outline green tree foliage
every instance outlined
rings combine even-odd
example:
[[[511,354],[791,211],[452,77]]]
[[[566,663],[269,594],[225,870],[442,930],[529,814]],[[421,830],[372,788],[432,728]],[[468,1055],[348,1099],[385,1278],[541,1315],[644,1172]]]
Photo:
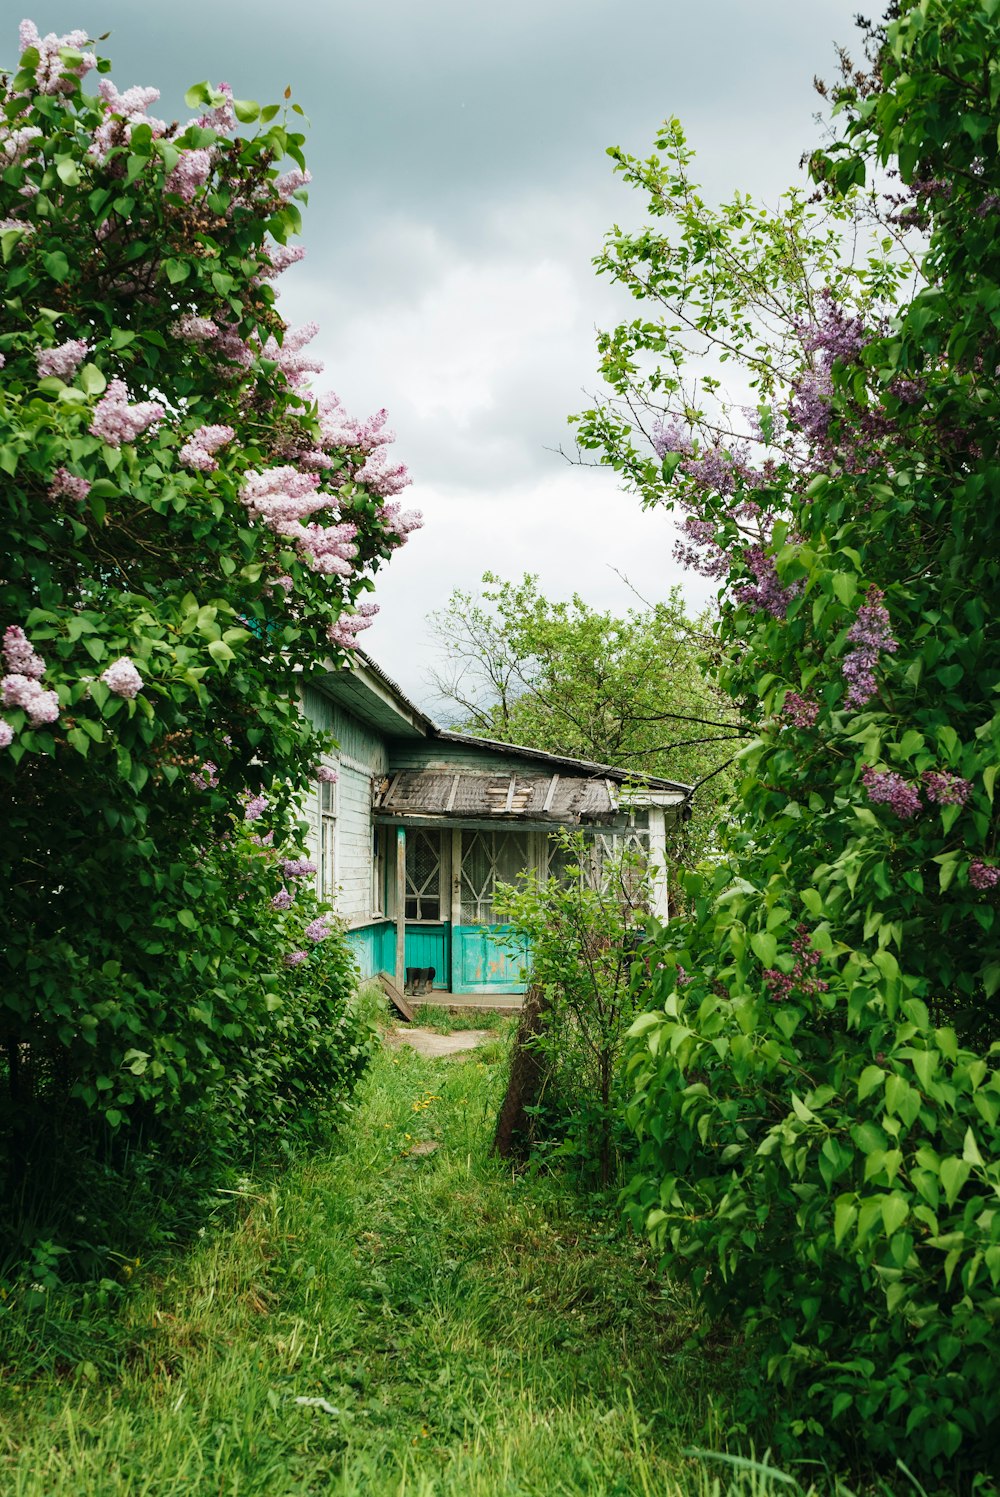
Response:
[[[676,588],[666,601],[629,610],[623,617],[591,608],[578,594],[568,601],[550,601],[539,592],[537,577],[526,574],[518,584],[486,572],[481,595],[455,590],[446,609],[431,615],[432,627],[449,665],[434,681],[441,696],[458,708],[457,726],[496,739],[693,784],[706,781],[695,820],[675,827],[673,853],[688,860],[703,849],[714,811],[733,779],[720,773],[742,742],[740,719],[730,699],[707,682],[698,664],[711,643],[708,617],[689,619]]]
[[[16,1174],[33,1129],[60,1112],[99,1115],[112,1127],[153,1117],[247,1133],[248,1110],[274,1120],[333,1081],[330,1056],[309,1080],[306,1061],[330,1043],[309,1032],[327,1005],[333,1035],[351,982],[345,954],[294,937],[318,911],[291,899],[284,838],[297,835],[297,799],[325,744],[298,711],[299,683],[341,656],[365,621],[371,576],[414,522],[387,499],[406,479],[382,461],[384,413],[361,425],[308,388],[310,327],[293,332],[276,312],[273,278],[302,254],[291,248],[306,174],[294,111],[234,99],[228,86],[195,85],[186,100],[199,116],[180,126],[153,117],[156,90],[117,91],[81,33],[43,38],[25,21],[18,67],[3,82],[0,122],[0,232],[5,300],[0,328],[0,465],[4,519],[0,548],[2,876],[3,920],[0,1044],[6,1091],[3,1120]],[[85,88],[96,66],[98,92]]]
[[[788,1456],[846,1450],[958,1485],[997,1467],[996,1355],[1000,1344],[1000,1050],[996,778],[1000,764],[1000,581],[997,308],[1000,304],[998,120],[1000,12],[978,0],[905,0],[870,38],[872,74],[851,71],[833,95],[843,137],[812,160],[823,195],[807,208],[808,244],[795,250],[786,212],[752,233],[747,207],[702,214],[676,159],[631,168],[680,237],[654,230],[606,260],[643,297],[652,276],[680,306],[661,321],[622,328],[603,346],[624,351],[610,371],[646,420],[629,429],[620,406],[587,413],[581,434],[652,501],[676,504],[722,584],[721,683],[758,723],[725,839],[726,865],[686,880],[695,915],[653,935],[629,1060],[642,1161],[629,1200],[671,1269],[691,1276],[709,1306],[742,1324],[760,1355],[761,1377],[745,1399],[753,1418],[776,1413],[776,1437]],[[714,335],[726,327],[768,403],[746,437],[707,432],[673,380],[687,355],[673,325]],[[840,271],[808,253],[825,214],[862,225],[875,200],[862,185],[894,171],[872,254]],[[784,363],[737,316],[759,256],[778,273],[772,245],[790,245],[788,278],[777,277]],[[664,367],[658,386],[633,351],[653,352],[659,338]],[[886,302],[916,256],[912,295]],[[713,275],[720,295],[713,311],[703,292]],[[913,249],[904,235],[913,226],[926,238]]]

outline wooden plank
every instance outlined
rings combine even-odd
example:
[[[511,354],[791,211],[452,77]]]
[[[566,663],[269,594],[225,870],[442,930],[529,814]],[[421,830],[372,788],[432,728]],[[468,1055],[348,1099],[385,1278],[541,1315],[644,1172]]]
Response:
[[[456,773],[453,780],[446,808],[446,812],[450,814],[453,811],[461,777],[460,773]]]
[[[547,814],[551,811],[552,805],[556,790],[560,777],[557,773],[551,777],[542,809],[543,813]]]
[[[403,1019],[410,1023],[414,1022],[415,1015],[410,1005],[394,981],[384,972],[378,973],[378,979],[389,1000]]]

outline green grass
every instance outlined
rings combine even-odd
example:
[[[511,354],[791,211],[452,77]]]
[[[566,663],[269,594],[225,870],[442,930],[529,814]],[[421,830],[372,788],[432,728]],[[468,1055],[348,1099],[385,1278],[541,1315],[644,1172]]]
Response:
[[[682,1453],[691,1446],[719,1450],[727,1444],[727,1391],[740,1369],[732,1347],[697,1337],[697,1320],[686,1297],[661,1283],[638,1245],[550,1178],[513,1175],[486,1154],[503,1080],[503,1046],[497,1043],[473,1053],[427,1062],[405,1046],[379,1054],[339,1148],[292,1166],[280,1180],[246,1191],[236,1223],[208,1234],[187,1257],[140,1268],[122,1307],[88,1323],[91,1340],[24,1383],[14,1367],[0,1368],[0,1490],[8,1497],[282,1497],[310,1493],[349,1497],[650,1497],[654,1494],[789,1493],[795,1489],[752,1466],[722,1465]]]
[[[515,1016],[487,1008],[477,1009],[465,1009],[454,1013],[444,1006],[423,1004],[414,1007],[415,1022],[418,1026],[432,1029],[443,1034],[473,1030],[489,1030],[504,1034],[516,1027],[517,1020]]]

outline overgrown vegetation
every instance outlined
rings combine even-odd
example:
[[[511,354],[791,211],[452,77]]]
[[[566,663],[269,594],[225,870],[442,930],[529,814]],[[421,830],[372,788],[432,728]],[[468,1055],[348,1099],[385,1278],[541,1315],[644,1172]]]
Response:
[[[902,1459],[927,1482],[964,1488],[1000,1475],[995,1365],[1000,1343],[1000,1066],[996,780],[1000,743],[998,347],[1000,167],[997,137],[999,13],[979,0],[903,0],[868,37],[869,66],[846,68],[832,96],[840,139],[812,159],[817,197],[793,196],[773,215],[741,199],[714,213],[698,199],[680,126],[668,122],[648,163],[614,153],[628,180],[648,193],[652,224],[637,237],[614,233],[600,264],[644,300],[646,315],[601,340],[615,397],[582,419],[581,436],[652,502],[680,506],[689,551],[721,582],[718,682],[756,724],[719,866],[686,879],[693,917],[651,935],[629,1063],[642,1156],[629,1198],[670,1272],[688,1276],[708,1310],[745,1330],[758,1371],[743,1386],[748,1421],[775,1410],[780,1451],[836,1459]],[[685,367],[699,347],[741,362],[761,401],[752,427],[738,429],[739,405],[710,377],[703,404],[685,392]],[[851,238],[863,248],[853,265],[843,254]]]
[[[552,1176],[513,1175],[485,1152],[503,1080],[503,1045],[428,1062],[402,1045],[381,1052],[361,1089],[359,1110],[337,1149],[298,1161],[279,1182],[247,1178],[238,1185],[232,1226],[208,1232],[186,1259],[161,1254],[133,1271],[110,1265],[107,1302],[79,1336],[53,1293],[36,1310],[52,1352],[44,1369],[15,1347],[17,1371],[0,1378],[0,1484],[11,1497],[209,1496],[221,1490],[270,1497],[322,1492],[347,1497],[493,1497],[506,1489],[530,1497],[718,1497],[723,1491],[765,1497],[800,1491],[789,1476],[769,1478],[752,1465],[748,1435],[732,1428],[731,1396],[740,1372],[738,1348],[702,1332],[687,1295],[659,1282],[640,1242],[624,1234],[614,1212],[595,1209]]]
[[[362,601],[374,571],[416,522],[388,500],[408,480],[385,462],[384,412],[362,424],[349,419],[333,395],[317,401],[309,389],[311,325],[293,332],[276,312],[273,279],[303,253],[291,246],[307,179],[295,105],[262,107],[202,82],[188,91],[189,122],[169,125],[152,114],[156,89],[118,91],[82,33],[45,37],[23,22],[19,65],[4,77],[0,107],[0,232],[6,297],[0,339],[0,461],[4,523],[0,530],[0,794],[3,936],[0,969],[0,1188],[3,1252],[53,1240],[55,1208],[71,1168],[81,1194],[146,1149],[146,1167],[172,1150],[233,1161],[240,1152],[308,1133],[348,1095],[364,1042],[345,1020],[353,971],[331,921],[301,888],[314,870],[300,855],[297,799],[318,771],[326,743],[298,711],[300,683],[349,648],[373,608]],[[47,1208],[40,1200],[46,1180],[57,1189]]]
[[[601,854],[595,841],[582,833],[562,833],[559,851],[560,874],[545,880],[529,877],[518,886],[501,888],[496,910],[512,930],[531,945],[531,983],[539,998],[538,1031],[527,1041],[536,1059],[537,1094],[530,1099],[532,1156],[556,1161],[582,1184],[606,1189],[618,1179],[622,1149],[626,1136],[621,1068],[623,1042],[636,1008],[630,978],[648,907],[647,870],[638,854],[627,851]]]

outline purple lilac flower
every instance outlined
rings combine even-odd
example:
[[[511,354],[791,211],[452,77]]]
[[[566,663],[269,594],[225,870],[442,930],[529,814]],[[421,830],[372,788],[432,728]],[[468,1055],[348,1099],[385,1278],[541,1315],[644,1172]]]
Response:
[[[929,801],[943,805],[964,805],[972,789],[971,782],[947,772],[927,770],[922,774],[921,779],[925,793]]]
[[[980,859],[974,859],[969,866],[969,882],[972,887],[978,890],[987,890],[996,886],[1000,881],[1000,868],[985,863]]]
[[[313,875],[318,871],[315,863],[307,859],[293,859],[284,861],[282,865],[282,872],[286,878],[302,878]]]
[[[65,380],[70,380],[89,352],[89,347],[85,340],[69,340],[56,347],[45,349],[36,349],[35,354],[36,366],[40,378],[55,377]]]
[[[755,583],[747,583],[735,589],[734,594],[738,602],[756,611],[766,611],[776,618],[784,618],[790,603],[801,589],[801,583],[795,583],[785,588],[778,582],[774,556],[765,552],[762,546],[747,548],[744,554],[744,560],[756,579]]]
[[[178,456],[181,463],[195,470],[212,473],[218,466],[214,454],[219,448],[232,441],[235,436],[234,428],[226,425],[202,425],[192,433],[180,450]]]
[[[292,967],[296,966],[307,960],[308,954],[305,950],[296,950],[286,954],[284,959],[285,965]]]
[[[111,381],[105,394],[95,407],[90,427],[90,432],[115,448],[124,443],[132,442],[142,433],[162,420],[165,414],[164,406],[157,402],[141,402],[134,405],[129,404],[127,389],[123,381],[116,379]]]
[[[293,895],[285,886],[271,898],[271,906],[277,910],[286,910],[291,907],[293,900]]]
[[[917,787],[893,771],[877,771],[867,764],[862,771],[862,779],[871,802],[888,804],[891,810],[902,819],[910,819],[920,811],[921,803]]]
[[[198,189],[206,184],[211,174],[213,163],[212,153],[208,149],[199,148],[181,152],[178,163],[164,181],[164,191],[179,195],[185,202],[192,202]]]
[[[229,82],[221,82],[216,85],[216,91],[225,96],[221,104],[199,118],[198,124],[201,128],[212,129],[221,134],[229,133],[236,128],[237,121],[233,105],[233,91]]]
[[[5,630],[2,646],[2,654],[8,671],[39,680],[45,672],[45,662],[37,653],[19,626],[11,625]]]
[[[191,343],[201,343],[210,342],[218,336],[219,328],[213,320],[189,313],[184,315],[170,326],[169,330],[172,336]]]
[[[809,700],[794,692],[788,692],[785,696],[782,708],[782,715],[786,717],[792,725],[806,728],[810,728],[814,725],[820,710],[818,703]]]
[[[133,661],[128,657],[121,657],[110,665],[101,675],[101,679],[114,694],[127,699],[133,699],[143,687],[143,679]]]
[[[88,39],[85,31],[77,29],[62,36],[50,33],[42,37],[33,21],[23,19],[19,28],[20,49],[22,54],[31,48],[37,49],[39,59],[35,68],[36,85],[40,93],[49,95],[72,92],[75,82],[96,66],[97,60],[93,53],[81,51]],[[79,53],[81,61],[67,66],[61,55],[64,49]]]
[[[323,783],[334,783],[338,781],[339,777],[338,771],[326,765],[321,765],[317,771],[317,780]]]
[[[192,773],[189,778],[198,790],[202,791],[217,787],[219,782],[218,767],[213,761],[205,761],[201,767],[200,772]]]
[[[244,809],[244,821],[249,822],[257,821],[266,809],[269,803],[267,797],[261,793],[245,801]]]
[[[0,719],[0,750],[9,746],[13,739],[13,730],[10,724],[4,719]]]
[[[305,938],[312,942],[317,944],[327,939],[332,933],[330,922],[332,917],[328,915],[321,915],[307,925],[304,931]]]
[[[49,491],[49,498],[53,499],[63,496],[67,497],[79,503],[85,502],[91,487],[90,482],[69,472],[65,467],[61,466],[56,470]]]
[[[37,680],[20,673],[12,673],[3,677],[0,683],[3,707],[18,707],[25,711],[32,727],[55,722],[59,715],[59,703],[56,691],[45,691]]]
[[[867,590],[866,603],[859,608],[857,616],[847,635],[847,640],[861,646],[844,657],[842,671],[849,684],[844,706],[860,707],[869,701],[878,689],[873,670],[878,662],[879,652],[894,653],[898,648],[898,641],[891,635],[889,614],[883,605],[884,593],[874,585]]]

